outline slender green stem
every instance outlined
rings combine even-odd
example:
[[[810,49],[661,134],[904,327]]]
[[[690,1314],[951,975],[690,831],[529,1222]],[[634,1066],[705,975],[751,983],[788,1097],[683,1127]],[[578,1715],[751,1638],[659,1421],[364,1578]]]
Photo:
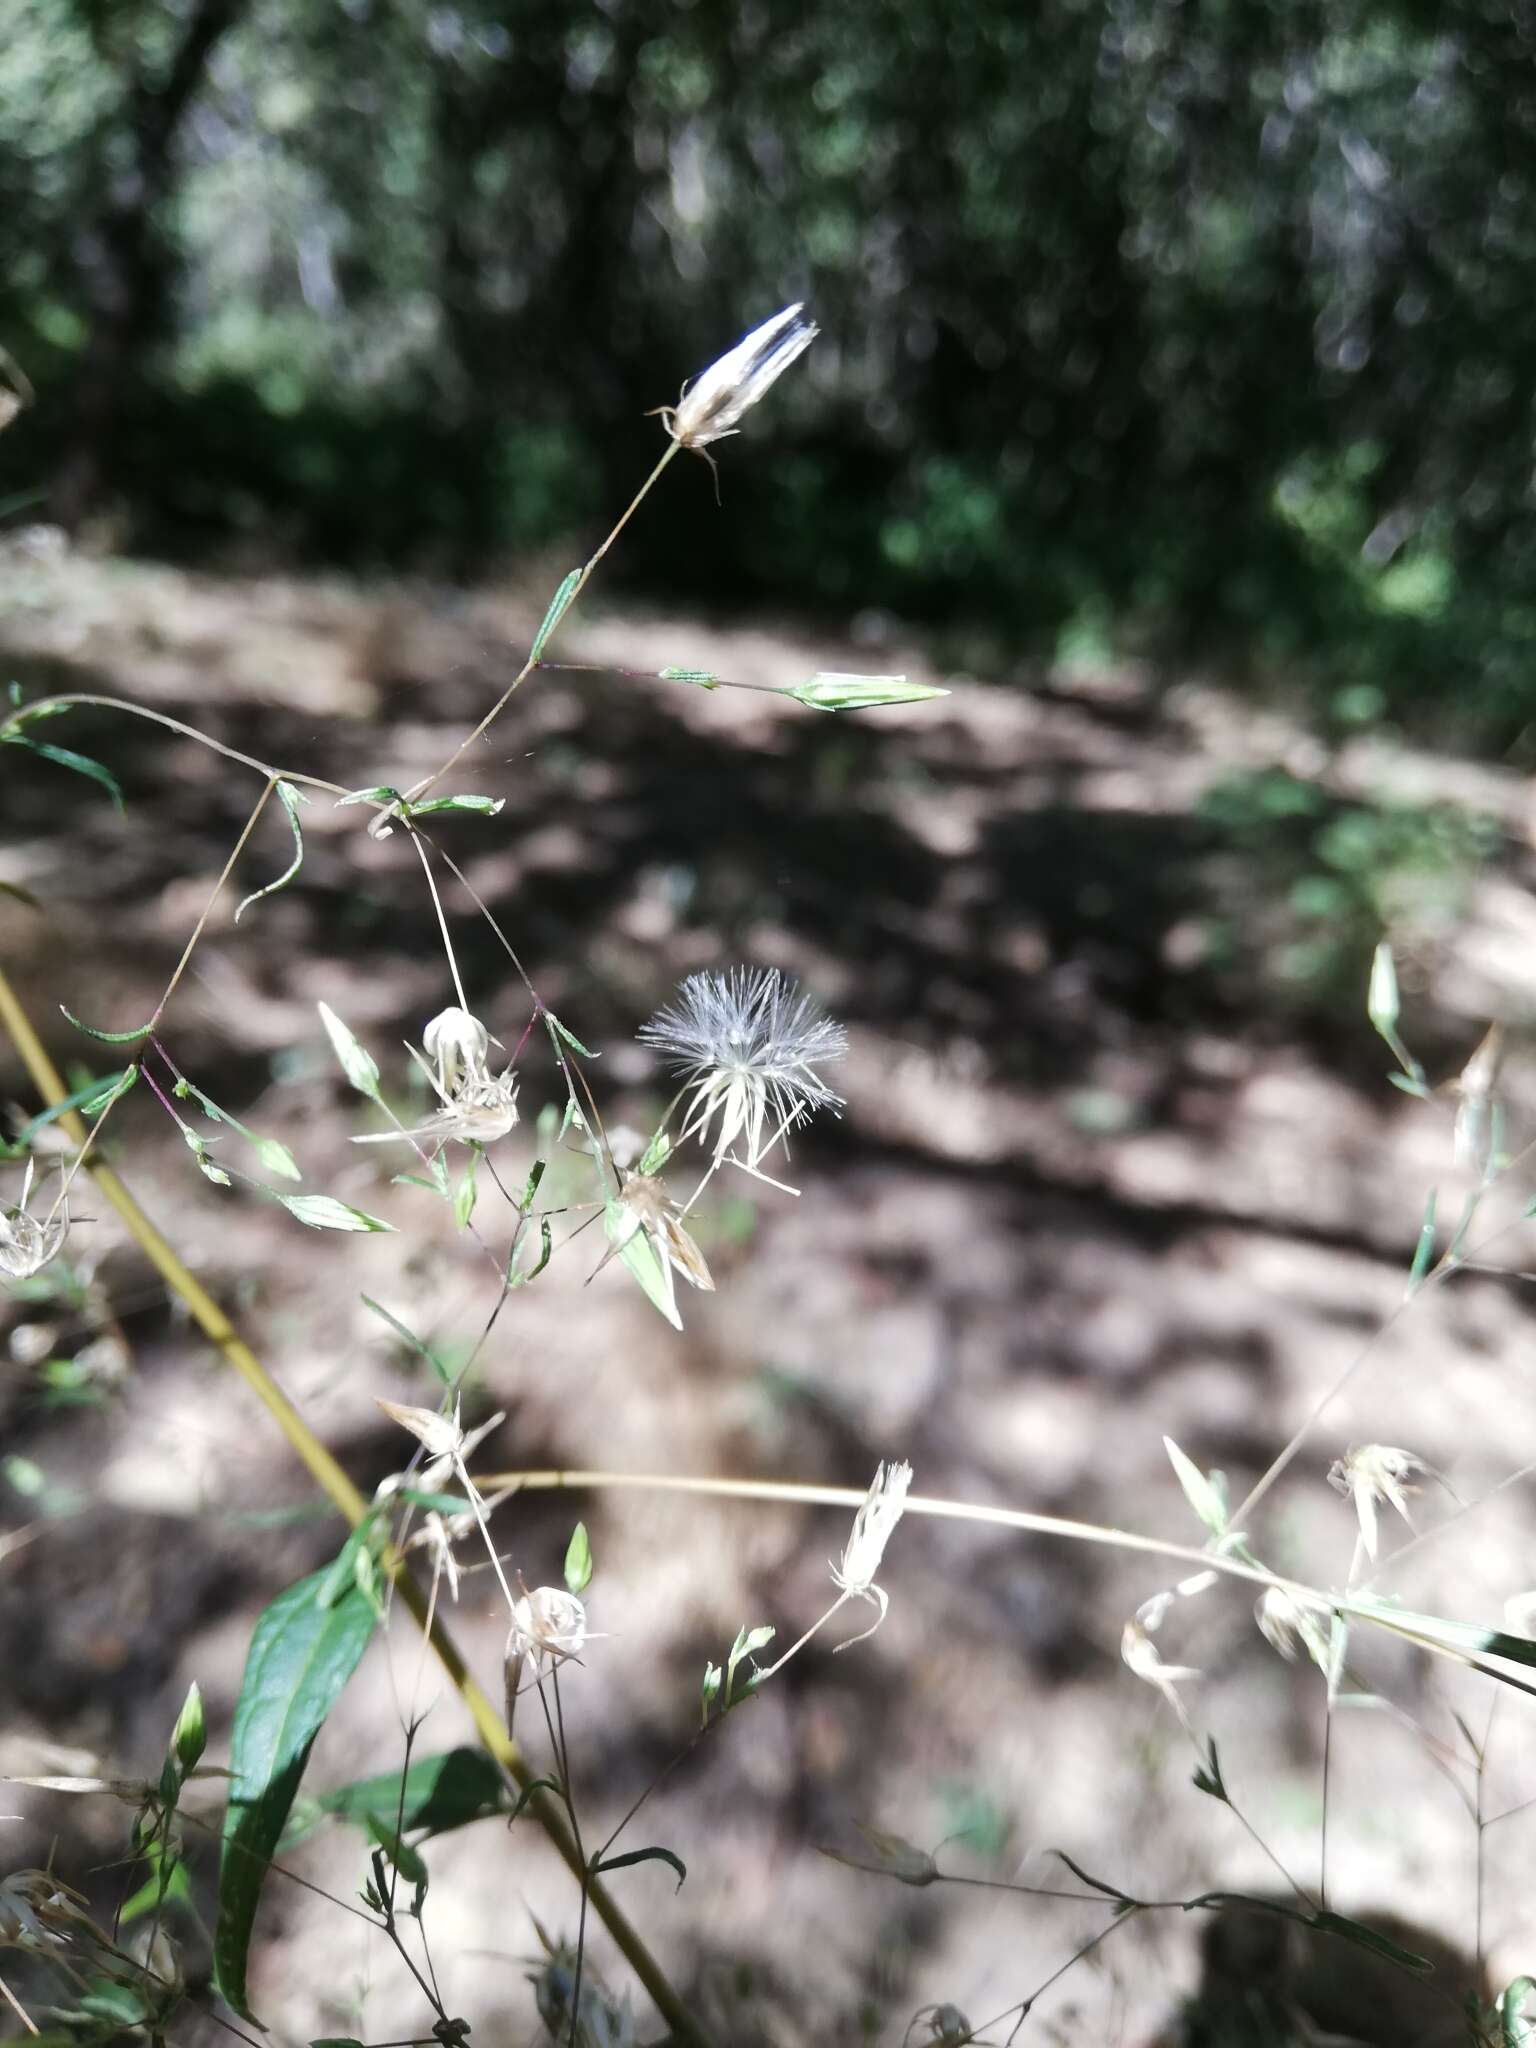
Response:
[[[475,728],[460,742],[437,770],[406,792],[407,802],[417,802],[446,775],[496,720],[517,691],[539,663],[532,655]],[[584,590],[594,571],[617,539],[676,453],[680,444],[669,441],[667,448],[605,539],[584,565],[562,613],[562,618],[570,611]]]

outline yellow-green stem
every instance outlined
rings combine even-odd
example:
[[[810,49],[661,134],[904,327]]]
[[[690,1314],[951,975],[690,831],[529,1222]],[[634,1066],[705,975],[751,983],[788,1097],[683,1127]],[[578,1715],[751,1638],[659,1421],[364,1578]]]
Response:
[[[228,1365],[234,1369],[270,1413],[292,1449],[329,1500],[354,1527],[365,1517],[367,1503],[213,1298],[150,1219],[114,1169],[94,1158],[88,1170],[129,1234]],[[683,2048],[710,2048],[707,2039],[606,1887],[588,1872],[562,1815],[543,1792],[534,1792],[527,1807],[585,1890],[591,1905]],[[414,1577],[398,1563],[394,1574],[397,1593],[424,1632],[468,1710],[482,1743],[523,1792],[535,1776],[491,1701],[475,1681],[445,1626],[428,1612],[428,1596]],[[0,972],[0,1016],[40,1096],[50,1108],[67,1099],[66,1088],[7,978]],[[73,1142],[83,1146],[88,1132],[78,1115],[70,1111],[58,1119]]]

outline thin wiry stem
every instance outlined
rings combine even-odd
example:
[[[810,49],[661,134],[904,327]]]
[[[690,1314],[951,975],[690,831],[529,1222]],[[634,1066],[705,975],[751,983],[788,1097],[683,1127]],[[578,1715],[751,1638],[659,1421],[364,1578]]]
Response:
[[[426,849],[418,835],[412,832],[411,839],[420,858],[434,907],[459,1007],[464,1012],[469,1013],[469,1005],[465,994],[441,901]]]
[[[408,802],[418,801],[444,777],[495,721],[527,678],[540,663],[531,655],[523,667],[474,729],[458,744],[439,768],[405,793]],[[562,620],[578,600],[597,566],[615,542],[676,453],[680,444],[670,441],[664,453],[602,543],[584,565],[562,613]],[[546,639],[558,628],[558,622]]]
[[[20,721],[25,725],[45,711],[79,705],[111,709],[158,724],[198,743],[228,759],[262,774],[274,783],[281,780],[320,790],[341,797],[351,793],[342,785],[300,772],[278,767],[233,748],[187,723],[144,706],[110,696],[85,693],[69,693],[31,702],[21,708]]]
[[[167,984],[145,1029],[146,1040],[152,1034],[184,975],[218,899],[276,787],[276,780],[270,777],[229,854]],[[88,1153],[97,1142],[116,1104],[123,1099],[124,1089],[108,1101],[83,1139],[67,1171],[61,1178],[61,1184],[49,1213],[50,1219],[66,1199],[71,1185]],[[141,1053],[136,1064],[143,1064]]]

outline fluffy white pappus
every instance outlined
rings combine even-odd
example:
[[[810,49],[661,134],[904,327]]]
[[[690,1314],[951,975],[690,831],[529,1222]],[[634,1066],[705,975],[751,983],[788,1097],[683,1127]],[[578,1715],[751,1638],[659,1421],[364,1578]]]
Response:
[[[676,408],[662,408],[663,420],[674,439],[686,447],[702,449],[705,444],[734,433],[744,412],[756,403],[819,334],[815,323],[802,317],[802,305],[797,301],[747,333],[737,345],[708,367],[683,394]]]
[[[640,1040],[662,1052],[686,1081],[692,1094],[684,1134],[705,1137],[718,1116],[713,1148],[719,1161],[739,1138],[752,1168],[792,1127],[818,1108],[839,1109],[842,1100],[823,1082],[815,1068],[846,1053],[846,1033],[813,999],[776,969],[737,969],[725,973],[701,972],[685,978],[675,1002],[659,1011],[639,1033]]]

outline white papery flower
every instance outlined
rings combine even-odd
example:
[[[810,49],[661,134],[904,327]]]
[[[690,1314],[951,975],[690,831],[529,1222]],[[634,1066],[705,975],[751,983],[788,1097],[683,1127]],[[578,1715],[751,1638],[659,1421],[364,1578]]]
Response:
[[[762,1158],[815,1108],[839,1109],[842,1100],[822,1082],[813,1065],[843,1056],[847,1039],[842,1027],[826,1017],[819,1004],[776,969],[736,969],[724,974],[701,971],[684,979],[676,1002],[658,1012],[639,1033],[641,1041],[662,1051],[684,1077],[689,1100],[683,1135],[707,1139],[713,1124],[715,1163],[722,1163],[739,1140],[745,1156],[739,1163],[754,1172]]]
[[[536,1678],[543,1678],[548,1667],[579,1655],[589,1637],[583,1601],[566,1589],[544,1586],[522,1595],[514,1604],[506,1651],[507,1660],[533,1658]]]
[[[0,1275],[17,1280],[28,1279],[56,1257],[63,1247],[69,1231],[67,1200],[59,1202],[56,1213],[36,1219],[26,1211],[33,1184],[35,1162],[29,1157],[24,1175],[20,1204],[0,1208]]]
[[[1328,1474],[1329,1484],[1349,1498],[1355,1510],[1363,1546],[1373,1562],[1377,1555],[1378,1535],[1377,1503],[1382,1501],[1392,1506],[1412,1529],[1406,1496],[1419,1490],[1409,1483],[1410,1475],[1427,1469],[1418,1457],[1401,1448],[1376,1444],[1352,1447],[1343,1459],[1335,1461]]]
[[[411,1046],[407,1048],[426,1076],[442,1107],[422,1124],[411,1129],[365,1134],[354,1138],[352,1142],[448,1141],[486,1145],[508,1134],[518,1121],[516,1077],[510,1064],[498,1077],[485,1064],[489,1046],[501,1042],[492,1038],[483,1023],[461,1008],[451,1006],[432,1018],[422,1035],[427,1057]]]
[[[888,1611],[888,1595],[874,1581],[889,1539],[904,1510],[906,1496],[913,1474],[909,1463],[880,1464],[866,1498],[857,1511],[840,1563],[831,1566],[833,1580],[844,1596],[865,1600],[878,1609],[877,1618],[868,1629],[838,1646],[840,1651],[865,1638],[881,1625]]]
[[[427,1058],[434,1063],[439,1091],[445,1098],[451,1097],[465,1075],[484,1069],[491,1038],[484,1024],[461,1008],[452,1005],[434,1017],[424,1029],[422,1042]]]
[[[739,420],[813,341],[820,331],[814,322],[802,318],[802,304],[797,301],[749,332],[737,345],[713,363],[683,393],[676,408],[658,409],[671,437],[684,447],[695,449],[736,432]]]

